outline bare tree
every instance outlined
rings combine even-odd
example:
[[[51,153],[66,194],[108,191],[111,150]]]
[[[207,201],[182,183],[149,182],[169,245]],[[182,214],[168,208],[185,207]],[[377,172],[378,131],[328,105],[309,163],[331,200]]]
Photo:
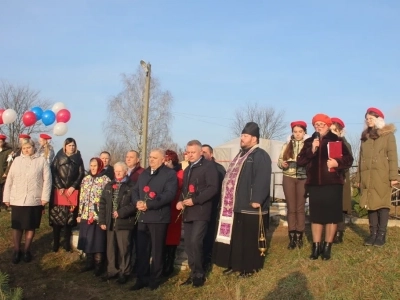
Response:
[[[133,149],[141,153],[142,149],[142,134],[143,126],[142,122],[143,100],[145,85],[145,75],[140,66],[135,73],[130,75],[122,74],[123,91],[108,101],[108,115],[106,121],[102,124],[106,134],[106,139],[111,141],[103,147],[106,149],[121,152],[120,154],[115,153],[113,157],[119,157],[124,154],[128,149]],[[149,150],[156,147],[161,147],[165,148],[174,146],[170,133],[170,124],[172,120],[171,108],[173,99],[169,91],[162,90],[159,82],[156,78],[152,77],[150,87],[150,94],[148,134],[147,146]],[[119,148],[110,149],[113,145]]]
[[[14,109],[17,115],[16,121],[10,124],[4,124],[0,126],[0,132],[8,136],[10,145],[14,148],[18,146],[18,134],[25,133],[30,135],[42,132],[46,132],[48,131],[42,123],[38,122],[32,126],[26,127],[22,121],[23,114],[31,109],[32,107],[37,106],[41,107],[44,110],[50,106],[50,102],[39,97],[39,92],[31,89],[27,86],[18,86],[10,84],[6,82],[1,82],[0,87],[0,107],[4,109]]]
[[[259,125],[260,129],[260,137],[267,139],[274,139],[278,140],[285,136],[287,124],[283,120],[285,112],[284,110],[276,111],[274,107],[262,106],[256,103],[252,104],[249,104],[248,103],[246,107],[242,107],[236,110],[234,120],[231,125],[232,132],[234,136],[240,136],[242,131],[244,127],[247,122],[255,122]]]

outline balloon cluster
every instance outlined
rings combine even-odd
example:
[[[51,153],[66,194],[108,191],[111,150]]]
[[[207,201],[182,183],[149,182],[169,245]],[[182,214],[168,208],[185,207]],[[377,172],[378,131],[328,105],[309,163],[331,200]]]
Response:
[[[58,136],[61,136],[67,133],[68,128],[66,123],[70,120],[71,114],[69,110],[65,106],[63,102],[58,102],[53,105],[52,109],[47,110],[43,111],[41,107],[35,106],[29,111],[27,111],[23,114],[22,119],[23,124],[28,127],[33,126],[36,122],[41,120],[44,125],[47,126],[52,125],[55,121],[56,123],[53,129],[53,133]],[[14,109],[0,109],[0,124],[11,124],[17,119],[17,115]]]

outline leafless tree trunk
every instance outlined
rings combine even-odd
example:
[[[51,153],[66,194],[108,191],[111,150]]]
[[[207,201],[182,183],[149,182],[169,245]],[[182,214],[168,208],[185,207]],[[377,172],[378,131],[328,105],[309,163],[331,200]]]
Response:
[[[39,106],[44,110],[50,108],[50,102],[46,100],[41,99],[38,91],[34,91],[27,86],[17,86],[4,82],[0,82],[0,107],[4,109],[14,109],[17,114],[17,118],[16,121],[10,124],[4,124],[0,126],[0,132],[8,137],[8,143],[14,148],[18,147],[19,134],[23,133],[33,135],[42,132],[48,132],[49,130],[40,122],[38,122],[32,126],[26,127],[22,121],[23,114],[35,106]]]
[[[108,115],[106,120],[103,124],[107,141],[103,148],[108,151],[114,151],[113,158],[120,158],[125,157],[126,151],[133,149],[141,153],[142,149],[142,134],[143,126],[142,122],[143,100],[145,85],[145,74],[139,66],[135,74],[122,74],[123,91],[108,101]],[[162,90],[159,82],[156,78],[152,77],[150,87],[149,121],[148,128],[148,151],[153,148],[158,147],[166,148],[174,146],[170,133],[170,124],[172,120],[171,106],[174,99],[169,91]]]
[[[259,125],[260,129],[260,136],[261,138],[278,140],[285,136],[287,124],[283,120],[285,112],[282,110],[278,112],[273,107],[263,106],[255,103],[253,104],[249,104],[236,110],[234,120],[231,125],[232,132],[235,137],[240,136],[242,131],[244,127],[247,122],[255,122]]]

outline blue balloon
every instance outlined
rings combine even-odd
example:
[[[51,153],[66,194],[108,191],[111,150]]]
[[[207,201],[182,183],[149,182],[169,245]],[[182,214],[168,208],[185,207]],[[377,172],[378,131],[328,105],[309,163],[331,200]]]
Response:
[[[42,117],[42,121],[44,125],[48,126],[54,123],[56,119],[56,117],[55,113],[51,110],[47,110],[43,112]]]
[[[31,109],[31,110],[36,116],[37,121],[41,119],[43,114],[43,110],[40,107],[36,106]]]

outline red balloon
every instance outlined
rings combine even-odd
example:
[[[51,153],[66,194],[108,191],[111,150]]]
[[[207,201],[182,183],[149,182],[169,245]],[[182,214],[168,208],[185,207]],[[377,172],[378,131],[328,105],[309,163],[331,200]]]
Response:
[[[0,125],[3,124],[4,124],[2,117],[2,115],[5,110],[6,109],[0,109]]]
[[[58,111],[56,115],[56,121],[59,122],[67,123],[70,119],[71,118],[71,114],[70,114],[69,110],[65,109],[62,109]]]
[[[29,127],[35,124],[37,120],[36,116],[32,111],[28,111],[23,114],[22,120],[25,126]]]

